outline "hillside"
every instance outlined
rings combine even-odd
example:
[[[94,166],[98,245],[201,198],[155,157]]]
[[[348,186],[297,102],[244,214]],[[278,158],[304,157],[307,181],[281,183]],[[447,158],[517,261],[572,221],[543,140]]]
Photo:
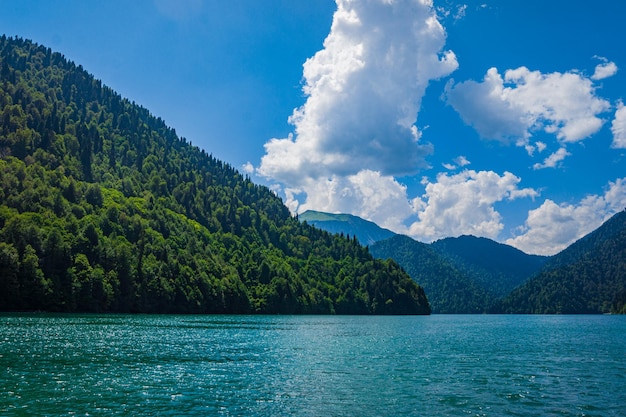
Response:
[[[300,221],[304,221],[321,229],[336,234],[343,234],[347,236],[355,236],[362,245],[371,245],[376,242],[393,237],[395,233],[387,229],[382,228],[373,222],[365,220],[359,217],[347,214],[333,214],[309,210],[299,215]]]
[[[454,238],[446,238],[434,242],[430,245],[480,286],[495,296],[500,297],[506,296],[515,288],[527,280],[541,268],[547,261],[548,257],[527,254],[513,247],[496,242],[490,239],[471,236],[462,236]]]
[[[374,256],[384,259],[391,258],[395,260],[408,272],[410,276],[424,288],[429,299],[433,313],[483,313],[487,311],[495,300],[492,296],[431,246],[414,240],[406,236],[397,235],[389,239],[375,243],[370,247],[370,251]]]
[[[0,310],[92,311],[105,312],[425,314],[431,312],[425,294],[395,262],[376,260],[355,240],[335,236],[299,222],[268,188],[256,185],[229,166],[191,144],[149,111],[123,98],[75,64],[47,48],[22,39],[0,37]]]
[[[596,230],[573,244],[550,260],[538,275],[514,291],[502,301],[500,311],[507,313],[560,313],[564,314],[577,313],[626,313],[626,212],[623,211],[615,215]]]
[[[299,215],[299,219],[327,231],[348,236],[356,236],[361,242],[370,245],[370,252],[376,257],[382,259],[392,259],[399,263],[419,285],[424,286],[434,313],[481,313],[489,311],[498,299],[505,296],[539,270],[548,258],[526,254],[514,248],[488,239],[471,236],[463,236],[456,238],[445,238],[429,244],[420,243],[405,236],[399,236],[388,230],[380,228],[376,224],[348,214],[333,214],[314,211],[308,211]]]

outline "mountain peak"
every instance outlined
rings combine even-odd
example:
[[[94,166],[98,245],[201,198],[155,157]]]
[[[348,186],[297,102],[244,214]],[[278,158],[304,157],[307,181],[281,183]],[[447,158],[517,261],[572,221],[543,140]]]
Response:
[[[308,210],[298,216],[299,219],[329,232],[337,234],[342,233],[346,235],[355,236],[362,245],[371,245],[376,242],[387,239],[395,235],[395,233],[379,226],[375,223],[350,214],[335,214],[311,210]]]

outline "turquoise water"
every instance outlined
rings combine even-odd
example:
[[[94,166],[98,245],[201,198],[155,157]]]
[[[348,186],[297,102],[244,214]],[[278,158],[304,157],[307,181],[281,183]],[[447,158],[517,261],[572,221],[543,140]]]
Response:
[[[626,416],[626,316],[477,316],[437,315],[421,317],[275,316],[26,315],[0,315],[0,416],[32,415],[277,416],[552,416]]]

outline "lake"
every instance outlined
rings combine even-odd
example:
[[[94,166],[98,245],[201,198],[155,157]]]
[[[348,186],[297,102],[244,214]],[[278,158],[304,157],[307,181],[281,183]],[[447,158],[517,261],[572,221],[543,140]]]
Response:
[[[623,416],[626,412],[626,316],[441,315],[388,317],[346,316],[244,316],[0,314],[0,416],[36,415],[277,416]]]

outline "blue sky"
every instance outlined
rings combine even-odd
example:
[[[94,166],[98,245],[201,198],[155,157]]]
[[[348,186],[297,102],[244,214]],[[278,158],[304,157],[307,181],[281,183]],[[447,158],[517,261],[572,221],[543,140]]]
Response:
[[[0,33],[24,37],[52,48],[79,64],[122,95],[149,109],[191,142],[250,175],[256,181],[274,188],[294,213],[308,209],[355,214],[424,242],[464,234],[485,236],[532,253],[553,254],[595,228],[626,205],[626,81],[626,54],[622,45],[621,21],[626,11],[626,3],[609,0],[585,1],[494,0],[476,1],[376,0],[263,0],[149,0],[92,2],[68,1],[0,0]]]

